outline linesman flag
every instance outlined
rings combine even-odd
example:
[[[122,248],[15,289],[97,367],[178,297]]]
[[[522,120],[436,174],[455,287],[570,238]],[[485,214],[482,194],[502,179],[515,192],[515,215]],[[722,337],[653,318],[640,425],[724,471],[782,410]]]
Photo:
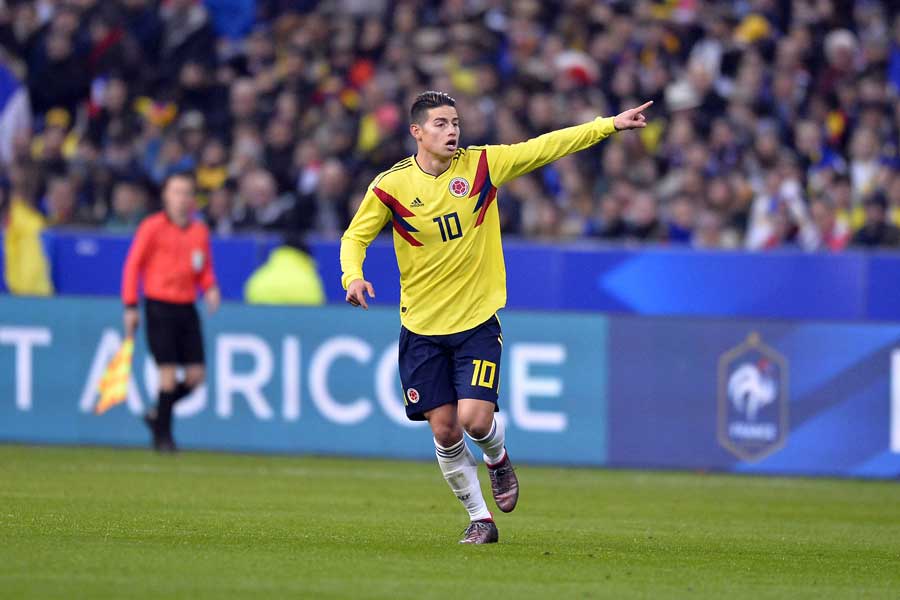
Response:
[[[98,388],[100,398],[95,408],[95,414],[102,414],[110,408],[125,401],[128,393],[128,385],[132,369],[132,361],[134,342],[132,337],[127,337],[109,363],[100,380]]]

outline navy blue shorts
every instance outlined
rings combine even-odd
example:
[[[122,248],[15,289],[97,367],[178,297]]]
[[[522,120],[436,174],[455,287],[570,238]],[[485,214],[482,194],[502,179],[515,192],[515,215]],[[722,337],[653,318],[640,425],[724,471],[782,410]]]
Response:
[[[499,320],[496,315],[473,329],[454,334],[429,336],[416,334],[402,326],[399,342],[399,366],[406,410],[409,419],[415,421],[425,420],[425,412],[446,404],[455,403],[460,399],[478,399],[494,402],[496,412],[500,377],[500,362],[502,350],[502,333]]]

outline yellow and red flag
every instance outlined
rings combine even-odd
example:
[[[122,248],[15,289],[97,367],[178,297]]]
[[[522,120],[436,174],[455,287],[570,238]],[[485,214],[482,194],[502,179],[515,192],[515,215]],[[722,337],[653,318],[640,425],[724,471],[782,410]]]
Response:
[[[128,385],[131,373],[134,342],[132,337],[127,337],[109,363],[100,380],[98,388],[100,398],[95,408],[95,414],[101,414],[110,408],[125,401],[128,393]]]

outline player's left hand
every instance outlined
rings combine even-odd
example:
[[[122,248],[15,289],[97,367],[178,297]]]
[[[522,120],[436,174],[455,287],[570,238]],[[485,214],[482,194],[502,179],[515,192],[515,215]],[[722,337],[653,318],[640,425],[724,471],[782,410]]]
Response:
[[[213,286],[206,291],[204,297],[209,315],[210,314],[214,314],[219,308],[221,301],[220,289],[216,286]]]
[[[619,131],[646,127],[646,117],[641,113],[652,105],[654,101],[648,101],[642,105],[625,111],[614,117],[614,125],[616,130]]]

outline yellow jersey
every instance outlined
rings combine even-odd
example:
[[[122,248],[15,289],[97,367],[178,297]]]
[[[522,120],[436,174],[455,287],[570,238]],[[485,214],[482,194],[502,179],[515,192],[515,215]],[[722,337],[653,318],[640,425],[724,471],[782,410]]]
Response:
[[[412,332],[423,335],[439,335],[456,333],[473,328],[487,320],[506,304],[506,277],[496,200],[498,188],[508,181],[570,154],[592,146],[615,132],[612,117],[602,118],[584,124],[554,131],[518,144],[478,146],[457,149],[447,170],[436,177],[424,172],[413,157],[405,158],[373,179],[357,212],[341,240],[340,257],[344,289],[356,279],[362,279],[366,248],[388,222],[392,222],[394,246],[399,268],[401,289],[400,314],[402,324]]]

